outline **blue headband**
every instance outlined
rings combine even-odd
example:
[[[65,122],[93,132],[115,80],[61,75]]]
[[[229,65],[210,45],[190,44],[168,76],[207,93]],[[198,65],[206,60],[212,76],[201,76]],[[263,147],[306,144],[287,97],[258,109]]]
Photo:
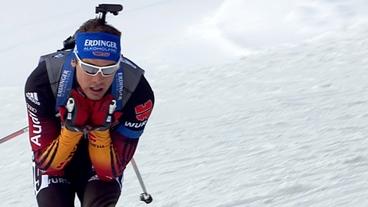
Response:
[[[116,35],[111,34],[102,32],[81,32],[76,34],[76,52],[80,59],[88,58],[89,59],[98,59],[111,60],[117,62],[119,61],[121,54],[120,37]]]

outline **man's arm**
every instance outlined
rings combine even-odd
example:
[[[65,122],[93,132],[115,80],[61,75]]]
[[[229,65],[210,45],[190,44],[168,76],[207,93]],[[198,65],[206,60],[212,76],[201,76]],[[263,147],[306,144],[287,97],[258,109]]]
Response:
[[[65,165],[71,158],[81,137],[81,133],[69,131],[65,129],[61,130],[60,119],[55,116],[55,99],[50,86],[45,63],[41,62],[28,78],[25,87],[25,96],[28,114],[29,132],[29,137],[32,150],[34,153],[34,160],[38,167],[43,170],[48,174],[60,174]]]

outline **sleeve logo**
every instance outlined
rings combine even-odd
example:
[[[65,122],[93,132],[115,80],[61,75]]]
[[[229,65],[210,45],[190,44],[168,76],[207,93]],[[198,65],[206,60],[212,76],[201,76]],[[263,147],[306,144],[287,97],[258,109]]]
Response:
[[[148,119],[151,113],[153,106],[152,100],[149,100],[143,104],[139,105],[135,107],[136,119],[140,121],[144,121]]]
[[[27,92],[26,95],[27,99],[34,103],[34,104],[39,105],[40,105],[40,103],[38,99],[38,94],[35,92]]]

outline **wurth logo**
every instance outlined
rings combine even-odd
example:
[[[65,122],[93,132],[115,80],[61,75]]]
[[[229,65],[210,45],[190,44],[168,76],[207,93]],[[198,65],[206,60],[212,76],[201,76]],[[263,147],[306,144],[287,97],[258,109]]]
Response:
[[[38,98],[38,94],[35,92],[27,92],[26,95],[27,99],[36,104],[36,105],[40,105],[39,99]]]
[[[146,125],[147,121],[146,119],[146,121],[139,123],[134,123],[126,121],[125,124],[126,127],[135,128],[137,129],[142,127]]]
[[[136,119],[140,121],[143,121],[148,119],[151,113],[153,107],[153,103],[152,100],[149,100],[143,104],[139,105],[135,107]]]

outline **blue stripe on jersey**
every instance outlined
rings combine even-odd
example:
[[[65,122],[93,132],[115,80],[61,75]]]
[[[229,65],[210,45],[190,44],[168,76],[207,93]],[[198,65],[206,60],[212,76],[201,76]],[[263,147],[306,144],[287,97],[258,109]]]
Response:
[[[132,130],[123,125],[121,125],[117,128],[117,132],[124,136],[128,138],[134,139],[138,139],[142,134],[144,130],[143,129],[141,130],[137,130],[139,131]]]

